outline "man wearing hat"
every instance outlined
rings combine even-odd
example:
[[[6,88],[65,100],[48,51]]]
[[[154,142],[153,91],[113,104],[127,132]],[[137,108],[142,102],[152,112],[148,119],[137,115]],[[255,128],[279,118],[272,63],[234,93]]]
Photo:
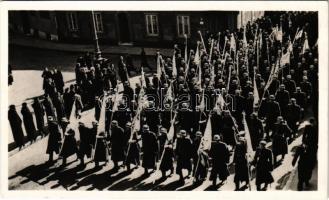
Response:
[[[154,102],[153,101],[149,101],[149,105],[148,108],[144,109],[144,114],[146,119],[146,123],[149,127],[150,131],[154,132],[158,132],[158,125],[160,125],[160,114],[158,110],[155,106],[156,106]]]
[[[197,131],[195,135],[195,138],[193,139],[192,148],[193,148],[192,152],[193,164],[193,174],[197,173],[196,172],[196,168],[199,156],[198,157],[198,152],[200,144],[202,137],[203,136],[201,131]]]
[[[294,80],[292,78],[290,74],[289,73],[286,77],[286,80],[284,82],[285,87],[291,96],[292,95],[296,92],[296,84]]]
[[[184,182],[184,179],[182,171],[183,169],[187,169],[188,170],[188,174],[190,175],[192,168],[191,162],[192,156],[192,152],[193,148],[191,139],[187,136],[187,132],[185,130],[181,130],[180,133],[180,138],[177,139],[177,144],[175,154],[177,158],[176,160],[177,160],[176,172],[180,177],[180,182]]]
[[[69,122],[66,117],[62,117],[64,118],[61,118],[61,120],[59,124],[63,132],[64,134],[65,132],[67,127],[69,123]]]
[[[48,125],[49,135],[47,148],[46,153],[49,154],[49,158],[48,162],[53,162],[53,153],[54,153],[58,154],[60,150],[62,137],[61,134],[61,132],[58,124],[55,120],[53,116],[48,116]]]
[[[44,130],[44,116],[45,112],[43,106],[40,101],[38,97],[35,97],[32,105],[35,115],[37,127],[38,134],[42,136],[46,135],[46,132]]]
[[[246,156],[247,150],[246,142],[244,138],[245,137],[245,133],[243,132],[238,135],[238,142],[235,148],[234,152],[233,161],[235,169],[234,181],[235,185],[236,188],[234,189],[238,191],[240,188],[240,182],[246,182],[246,184],[247,186],[249,182],[249,178],[248,165],[247,163],[248,161]]]
[[[75,138],[75,132],[72,128],[68,128],[70,129],[64,134],[64,139],[59,156],[63,158],[63,161],[62,166],[65,166],[66,164],[67,158],[74,154],[76,154],[78,159],[79,155],[78,157],[78,151],[77,142]]]
[[[291,98],[291,102],[292,103],[288,104],[286,114],[287,112],[286,117],[288,126],[292,129],[293,133],[293,137],[296,133],[297,134],[299,122],[300,122],[302,114],[301,113],[301,107],[296,103],[296,99],[295,98]]]
[[[112,123],[110,140],[111,144],[111,158],[114,164],[114,169],[117,170],[118,170],[118,162],[123,161],[124,161],[125,157],[125,149],[127,144],[126,143],[126,138],[124,134],[124,130],[119,126],[117,121],[113,119]]]
[[[276,164],[277,159],[276,159],[278,155],[281,155],[282,159],[283,160],[285,156],[288,152],[288,141],[287,141],[291,136],[292,131],[288,125],[287,124],[285,120],[283,120],[282,116],[280,116],[277,118],[277,122],[275,123],[273,132],[272,137],[272,148],[274,160],[274,164]]]
[[[229,110],[224,110],[223,112],[223,116],[221,122],[221,129],[223,142],[225,142],[225,144],[230,145],[233,147],[234,147],[236,142],[235,143],[234,122],[230,114]]]
[[[281,84],[280,87],[280,89],[276,92],[275,97],[276,100],[279,104],[282,116],[286,117],[286,108],[289,103],[290,97],[289,92],[285,89],[285,85],[283,84]]]
[[[95,168],[98,168],[99,166],[99,162],[103,162],[107,163],[109,158],[109,150],[108,145],[106,140],[106,136],[105,132],[101,131],[96,137],[95,149],[94,153],[94,157],[93,159],[95,163]]]
[[[277,119],[277,117],[281,115],[281,112],[279,104],[275,100],[275,99],[274,95],[270,95],[268,102],[266,104],[264,112],[266,118],[265,123],[266,121],[265,130],[266,134],[266,138],[269,138],[270,131],[273,131],[274,127],[274,124]]]
[[[296,99],[296,103],[300,106],[302,110],[301,109],[302,114],[302,118],[304,118],[304,111],[307,107],[307,103],[305,102],[307,102],[306,95],[304,92],[302,92],[300,87],[296,87],[296,91],[293,95],[293,99],[294,98]]]
[[[182,107],[178,112],[177,117],[176,124],[179,124],[180,129],[183,130],[187,131],[191,131],[191,130],[193,123],[191,123],[193,120],[193,112],[189,109],[188,104],[189,103],[184,102],[183,104],[182,102]]]
[[[214,135],[213,140],[209,154],[209,157],[213,158],[212,159],[212,169],[210,177],[210,179],[212,182],[213,186],[216,186],[218,184],[216,183],[218,176],[221,181],[222,184],[226,180],[229,175],[229,173],[227,165],[229,162],[229,158],[230,156],[229,151],[227,145],[223,142],[222,141],[222,137],[218,135]]]
[[[136,165],[135,166],[136,169],[140,164],[140,154],[141,148],[140,150],[139,140],[141,139],[137,131],[135,132],[133,132],[130,138],[129,138],[127,150],[125,164],[127,168],[128,171],[130,171],[131,167],[130,165],[132,164]]]
[[[257,150],[256,149],[258,146],[260,141],[264,136],[264,128],[262,122],[258,117],[258,114],[255,112],[250,115],[250,118],[247,118],[247,122],[250,133],[251,141],[253,150]]]
[[[163,147],[163,151],[161,157],[162,158],[160,161],[160,169],[162,173],[162,177],[163,179],[166,178],[166,173],[169,169],[170,171],[170,177],[174,172],[174,164],[173,166],[174,160],[174,154],[173,145],[172,141],[167,141]]]
[[[238,125],[240,129],[241,128],[243,127],[242,120],[242,113],[244,109],[245,111],[246,105],[246,99],[245,97],[241,95],[241,91],[237,89],[236,91],[235,89],[235,95],[232,96],[233,102],[232,114],[236,120]]]
[[[261,140],[259,146],[256,151],[254,159],[252,163],[252,164],[256,166],[256,183],[257,189],[258,191],[267,189],[268,184],[274,182],[273,175],[272,177],[271,171],[273,171],[273,167],[272,152],[270,149],[266,148],[266,142],[265,140]],[[261,188],[261,186],[264,182],[264,188]]]
[[[80,161],[81,161],[80,165],[83,166],[85,165],[84,161],[84,157],[87,156],[87,158],[91,158],[92,148],[95,143],[95,136],[93,133],[93,128],[87,128],[83,122],[79,122],[79,126],[78,127],[80,135],[80,141],[78,153]]]
[[[24,140],[24,135],[22,127],[22,121],[18,114],[16,110],[15,105],[10,105],[9,107],[8,114],[8,118],[11,128],[13,136],[16,145],[20,150],[24,145],[25,141]]]
[[[144,173],[145,175],[149,174],[148,169],[152,169],[155,170],[156,166],[156,161],[159,148],[157,138],[155,133],[151,131],[148,125],[143,125],[142,131],[141,136],[142,134],[142,143],[143,157],[143,161],[142,165],[144,169]]]
[[[162,152],[163,154],[164,147],[168,137],[167,136],[167,129],[162,127],[161,129],[160,127],[160,133],[158,137],[159,149],[159,153],[158,157],[161,158]]]

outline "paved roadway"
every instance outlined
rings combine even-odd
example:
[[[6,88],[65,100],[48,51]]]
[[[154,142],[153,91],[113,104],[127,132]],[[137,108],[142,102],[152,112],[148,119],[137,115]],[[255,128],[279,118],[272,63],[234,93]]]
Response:
[[[101,169],[94,169],[94,164],[90,161],[84,169],[77,169],[79,161],[75,161],[75,155],[68,160],[68,166],[64,168],[58,168],[62,161],[58,161],[54,166],[47,166],[45,163],[49,157],[45,154],[48,137],[44,138],[39,138],[37,142],[26,147],[22,150],[15,149],[8,154],[9,163],[8,161],[9,189],[18,190],[44,190],[48,189],[65,190],[234,190],[234,185],[233,180],[234,174],[234,170],[231,165],[230,170],[231,174],[225,184],[215,188],[211,187],[211,181],[206,181],[200,185],[192,185],[192,179],[186,179],[184,186],[177,183],[178,175],[174,175],[164,180],[159,179],[161,173],[157,172],[148,177],[142,177],[143,169],[139,168],[130,173],[126,172],[122,167],[117,173],[111,170],[113,166],[111,162]],[[14,64],[18,70],[14,70],[14,83],[9,89],[9,104],[19,105],[24,101],[30,102],[32,97],[41,95],[43,91],[41,87],[42,80],[41,75],[44,64],[48,66],[62,66],[64,78],[67,84],[73,83],[74,75],[72,72],[74,68],[74,62],[78,54],[74,53],[66,53],[47,50],[41,50],[24,47],[18,47],[11,49],[10,58],[10,63]],[[281,164],[273,172],[275,182],[267,189],[272,190],[296,190],[297,186],[297,173],[291,173],[292,169],[291,162],[293,153],[296,147],[302,142],[300,137],[289,145],[289,153]],[[311,181],[311,187],[306,190],[317,190],[317,167],[313,172],[313,177]],[[91,122],[93,114],[93,110],[83,113],[83,120]],[[11,131],[8,132],[9,143],[13,142]],[[255,179],[251,182],[252,190],[255,190]],[[133,78],[132,83],[136,82],[139,78]],[[20,114],[20,107],[17,112]]]

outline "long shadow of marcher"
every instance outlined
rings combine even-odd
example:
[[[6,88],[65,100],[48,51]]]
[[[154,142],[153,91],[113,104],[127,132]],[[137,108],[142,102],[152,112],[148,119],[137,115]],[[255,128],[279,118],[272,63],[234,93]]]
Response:
[[[117,170],[113,169],[110,170],[100,174],[94,174],[85,178],[78,182],[76,187],[73,188],[76,189],[77,189],[83,186],[87,186],[91,185],[91,187],[87,189],[90,190],[96,189],[100,190],[103,190],[114,182],[130,174],[130,172],[124,171],[117,173]],[[114,174],[115,174],[115,176],[111,176]]]
[[[64,171],[60,171],[47,178],[47,181],[58,180],[57,184],[56,184],[52,186],[51,185],[51,189],[54,189],[60,186],[62,186],[66,189],[70,186],[74,184],[75,184],[76,180],[76,174],[78,173],[79,169],[80,168],[76,167],[74,168],[68,169]]]
[[[133,188],[135,189],[133,190],[139,190],[144,191],[151,190],[155,189],[158,185],[165,181],[167,177],[161,177],[161,178],[156,180],[153,182],[147,183],[143,183],[139,184]]]
[[[30,181],[36,182],[37,183],[41,185],[45,185],[44,184],[39,182],[40,180],[50,176],[51,174],[57,170],[56,167],[52,167],[52,165],[48,163],[43,163],[39,165],[32,165],[25,168],[17,172],[16,173],[14,176],[8,178],[11,179],[19,176],[27,178],[20,182],[20,184],[24,184],[29,182]]]
[[[126,190],[134,188],[135,186],[148,177],[150,176],[146,175],[143,174],[143,175],[132,179],[128,178],[124,179],[117,183],[109,187],[108,190]]]
[[[215,185],[211,185],[206,188],[205,187],[205,191],[216,191],[226,183],[224,182],[220,182],[219,184]]]
[[[275,189],[282,190],[285,186],[290,176],[291,172],[291,171],[286,173],[281,177],[279,178],[277,182],[278,184]]]
[[[190,191],[195,189],[203,184],[203,182],[201,181],[197,182],[196,182],[191,185],[185,186],[187,187],[183,187],[179,189],[177,190],[179,191]]]
[[[182,187],[184,184],[185,183],[179,180],[177,180],[175,181],[170,183],[166,185],[161,185],[157,188],[158,190],[167,191],[173,191],[180,187]]]

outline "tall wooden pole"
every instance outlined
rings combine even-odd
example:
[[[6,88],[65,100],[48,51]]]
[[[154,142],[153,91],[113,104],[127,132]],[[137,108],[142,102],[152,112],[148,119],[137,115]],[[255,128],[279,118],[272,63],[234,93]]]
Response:
[[[95,54],[97,59],[100,58],[101,58],[101,53],[98,41],[98,37],[96,27],[96,25],[94,11],[91,11],[92,16],[93,28],[94,33],[95,49]]]

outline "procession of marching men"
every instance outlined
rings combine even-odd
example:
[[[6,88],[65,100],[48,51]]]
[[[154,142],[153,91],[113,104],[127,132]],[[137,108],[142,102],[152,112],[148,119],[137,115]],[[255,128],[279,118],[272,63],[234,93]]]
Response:
[[[49,155],[49,164],[54,162],[53,154],[59,154],[64,167],[68,157],[75,155],[80,159],[80,167],[85,167],[85,158],[93,160],[95,167],[102,167],[101,163],[108,163],[111,159],[114,164],[114,171],[124,166],[129,171],[142,166],[146,175],[161,170],[163,180],[174,173],[179,174],[180,182],[184,183],[183,169],[197,184],[207,179],[210,170],[209,178],[216,187],[218,179],[223,185],[230,174],[228,166],[233,162],[235,171],[234,182],[237,190],[241,189],[241,182],[250,188],[250,183],[255,172],[257,190],[265,190],[274,180],[271,173],[280,163],[288,152],[288,145],[298,136],[298,127],[308,113],[313,114],[303,132],[302,144],[298,147],[293,160],[293,166],[298,160],[298,191],[307,187],[317,160],[318,131],[317,127],[318,99],[318,67],[317,36],[310,32],[315,28],[314,12],[283,12],[279,15],[265,16],[238,30],[204,34],[199,31],[200,41],[189,41],[186,35],[184,45],[176,44],[170,57],[163,56],[160,51],[155,55],[156,71],[150,76],[144,73],[145,68],[154,69],[148,64],[144,49],[141,53],[141,67],[134,66],[131,56],[121,56],[117,68],[108,60],[99,56],[94,57],[88,53],[84,56],[78,58],[76,68],[76,84],[64,89],[63,78],[60,71],[45,69],[43,75],[44,81],[43,86],[45,93],[43,100],[36,97],[32,106],[36,117],[37,130],[34,125],[32,115],[27,105],[23,103],[22,112],[24,124],[29,140],[34,141],[37,135],[49,135],[46,151]],[[24,144],[20,119],[13,105],[9,108],[9,118],[16,144],[21,148]],[[94,108],[95,118],[90,128],[81,119],[81,112]],[[133,86],[130,78],[132,70],[140,74],[139,81]],[[43,118],[46,113],[48,128],[46,130]]]

